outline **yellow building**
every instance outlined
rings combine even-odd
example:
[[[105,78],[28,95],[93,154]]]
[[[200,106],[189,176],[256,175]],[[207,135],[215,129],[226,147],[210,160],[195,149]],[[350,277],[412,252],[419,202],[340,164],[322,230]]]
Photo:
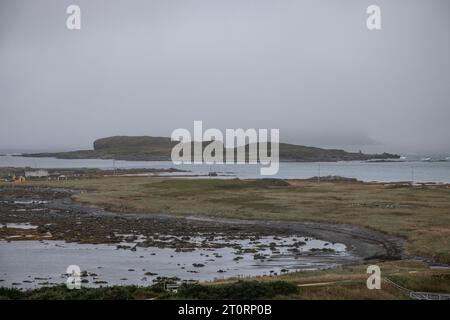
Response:
[[[17,178],[15,174],[12,178],[12,182],[17,183],[19,183],[26,182],[26,178],[23,176],[18,176]]]

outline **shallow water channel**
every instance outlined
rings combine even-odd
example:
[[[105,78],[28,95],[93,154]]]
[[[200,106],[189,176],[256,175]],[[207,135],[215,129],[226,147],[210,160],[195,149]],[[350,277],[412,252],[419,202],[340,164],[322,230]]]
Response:
[[[165,277],[175,277],[181,280],[209,281],[229,277],[268,276],[287,272],[323,269],[335,267],[352,261],[354,258],[343,244],[328,242],[296,235],[282,236],[237,237],[233,238],[218,234],[212,237],[199,235],[181,238],[176,236],[156,235],[155,237],[161,245],[155,246],[141,246],[148,239],[143,236],[135,235],[117,234],[124,239],[120,244],[83,244],[44,240],[0,241],[0,286],[22,288],[32,288],[65,283],[67,278],[66,270],[69,265],[78,265],[82,271],[82,285],[88,287],[115,285],[148,285]],[[184,247],[174,247],[171,242],[183,241]],[[16,227],[33,228],[31,224]]]

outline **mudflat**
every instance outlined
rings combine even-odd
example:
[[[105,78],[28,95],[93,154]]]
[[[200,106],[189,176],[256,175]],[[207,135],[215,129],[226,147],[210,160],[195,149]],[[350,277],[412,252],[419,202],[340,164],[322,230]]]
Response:
[[[164,214],[178,216],[199,216],[217,219],[226,219],[313,222],[332,224],[342,224],[362,227],[405,240],[405,251],[406,255],[427,257],[440,263],[450,263],[450,185],[413,185],[397,183],[384,184],[345,181],[339,182],[318,182],[299,180],[287,180],[265,179],[257,180],[193,179],[150,177],[118,177],[108,176],[77,180],[42,182],[29,182],[22,187],[62,188],[76,190],[73,195],[68,194],[75,202],[99,206],[108,211],[125,215],[130,213],[155,214]]]

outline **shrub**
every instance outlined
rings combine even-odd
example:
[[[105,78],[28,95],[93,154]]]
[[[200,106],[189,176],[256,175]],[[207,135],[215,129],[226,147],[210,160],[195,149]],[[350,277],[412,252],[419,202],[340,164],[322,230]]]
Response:
[[[238,300],[247,299],[251,300],[258,299],[268,299],[280,295],[288,295],[297,292],[297,287],[293,284],[287,282],[281,281],[257,282],[259,281],[239,281],[235,283],[219,285],[208,285],[208,286],[197,284],[181,286],[177,293],[177,297],[191,299],[208,299],[212,300],[217,299],[227,299]]]

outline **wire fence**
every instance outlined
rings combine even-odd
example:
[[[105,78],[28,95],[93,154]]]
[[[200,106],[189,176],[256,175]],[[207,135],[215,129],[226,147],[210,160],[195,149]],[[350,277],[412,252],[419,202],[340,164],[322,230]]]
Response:
[[[401,291],[412,299],[417,300],[450,300],[450,294],[446,293],[442,293],[424,292],[413,291],[398,284],[387,278],[384,278],[384,280],[396,288]]]

